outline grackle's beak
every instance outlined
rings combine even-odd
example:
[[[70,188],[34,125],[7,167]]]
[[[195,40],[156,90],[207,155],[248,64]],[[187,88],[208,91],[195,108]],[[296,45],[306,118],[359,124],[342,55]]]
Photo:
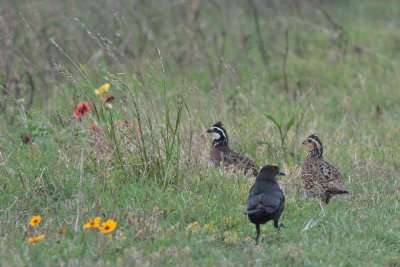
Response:
[[[212,133],[212,130],[211,129],[207,129],[206,132],[208,133]]]
[[[278,175],[285,176],[287,175],[283,172],[281,170],[278,174]]]

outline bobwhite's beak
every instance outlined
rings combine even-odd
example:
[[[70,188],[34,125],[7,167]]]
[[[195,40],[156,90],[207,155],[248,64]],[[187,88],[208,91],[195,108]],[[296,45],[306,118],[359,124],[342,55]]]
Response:
[[[207,129],[206,132],[208,133],[212,133],[212,130],[211,129]]]
[[[304,140],[301,144],[303,145],[307,145],[307,140],[308,139]]]

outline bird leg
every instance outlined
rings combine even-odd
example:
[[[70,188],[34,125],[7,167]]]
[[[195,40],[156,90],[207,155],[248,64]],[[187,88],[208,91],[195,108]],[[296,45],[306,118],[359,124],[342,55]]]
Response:
[[[260,225],[258,224],[256,224],[256,234],[257,232],[256,240],[256,244],[258,244],[259,237],[260,233]]]
[[[279,218],[275,218],[277,219],[274,219],[274,227],[278,229],[279,232],[280,228],[286,228],[286,226],[281,223],[279,223]]]
[[[282,228],[286,228],[286,226],[281,223],[278,224],[278,222],[275,223],[274,221],[274,226],[275,226],[277,230],[276,235],[276,239],[279,240],[280,240],[280,229]]]
[[[329,193],[325,193],[324,200],[326,205],[329,204],[331,196]]]

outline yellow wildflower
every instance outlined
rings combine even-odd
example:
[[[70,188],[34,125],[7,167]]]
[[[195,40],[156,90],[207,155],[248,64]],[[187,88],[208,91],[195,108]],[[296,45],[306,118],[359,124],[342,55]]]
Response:
[[[111,219],[110,219],[106,221],[102,223],[103,224],[99,227],[99,231],[102,233],[109,233],[115,230],[117,226],[117,222]]]
[[[100,95],[104,93],[108,92],[109,88],[110,88],[110,84],[108,83],[104,83],[106,84],[101,85],[99,88],[95,89],[95,93],[96,95]]]
[[[89,222],[84,225],[83,228],[86,229],[94,228],[98,228],[100,227],[101,219],[100,217],[95,217],[95,219],[93,220],[89,220]]]
[[[207,232],[209,233],[213,231],[214,227],[214,221],[213,223],[212,221],[204,225],[203,229]]]
[[[230,216],[226,216],[228,217],[223,217],[222,220],[223,224],[225,229],[231,229],[235,227],[238,223],[237,219],[234,218]]]
[[[190,233],[194,233],[194,234],[199,232],[200,228],[199,222],[197,221],[194,222],[189,224],[186,228],[186,230]]]
[[[35,226],[41,222],[42,218],[40,215],[35,215],[37,216],[32,216],[29,222],[30,227],[31,226]]]
[[[228,231],[224,232],[224,243],[227,244],[234,244],[238,243],[239,239],[238,233],[236,231],[232,230],[233,231]]]
[[[28,238],[28,244],[36,243],[44,239],[45,237],[45,235],[38,235],[40,236],[32,237]]]
[[[336,131],[335,134],[337,138],[342,138],[344,135],[345,134],[341,131]]]

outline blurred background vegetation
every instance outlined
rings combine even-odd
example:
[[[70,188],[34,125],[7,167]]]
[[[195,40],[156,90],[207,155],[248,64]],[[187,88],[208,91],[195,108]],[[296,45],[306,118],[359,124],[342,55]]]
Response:
[[[264,1],[258,0],[183,0],[147,1],[136,0],[64,1],[52,0],[30,1],[17,0],[0,2],[0,105],[3,130],[14,123],[20,107],[28,110],[32,108],[52,108],[63,99],[73,105],[75,94],[62,95],[62,87],[80,77],[75,73],[83,72],[94,80],[101,82],[106,72],[123,73],[148,86],[150,74],[160,73],[158,49],[162,55],[167,74],[176,85],[188,80],[205,92],[226,90],[233,93],[225,100],[234,102],[233,95],[255,77],[269,83],[262,85],[264,93],[269,94],[277,90],[286,90],[295,99],[304,88],[311,83],[320,84],[319,73],[314,73],[318,67],[305,66],[305,62],[316,55],[339,67],[341,62],[351,59],[350,64],[363,64],[366,57],[387,61],[393,60],[389,55],[381,54],[381,50],[397,53],[400,49],[400,36],[389,33],[398,29],[400,10],[398,1],[332,1],[298,0],[285,1],[271,0]],[[339,82],[338,73],[324,73],[326,83]],[[386,31],[375,32],[378,27],[384,27]],[[321,72],[325,63],[320,62]]]

